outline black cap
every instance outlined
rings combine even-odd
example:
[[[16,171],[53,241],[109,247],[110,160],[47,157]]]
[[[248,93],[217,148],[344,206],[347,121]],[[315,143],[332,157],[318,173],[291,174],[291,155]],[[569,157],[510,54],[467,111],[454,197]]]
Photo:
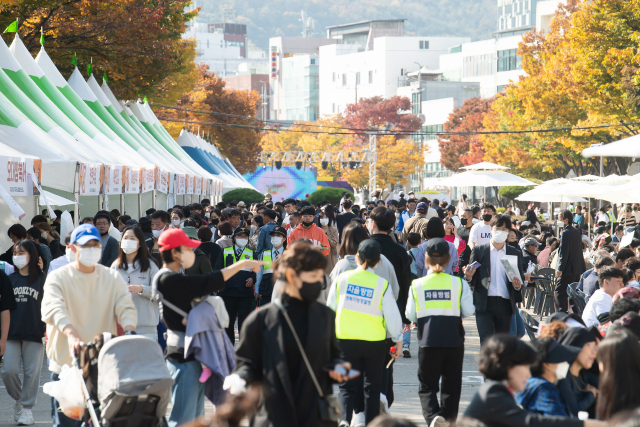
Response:
[[[426,250],[427,255],[431,257],[441,257],[449,254],[449,245],[444,239],[440,238],[434,238],[427,241]]]
[[[233,236],[235,236],[241,234],[246,234],[248,237],[250,233],[248,229],[244,227],[239,227],[237,228],[236,228],[233,234]]]
[[[563,322],[566,323],[568,319],[572,319],[579,323],[580,323],[586,327],[586,325],[580,316],[574,313],[556,312],[549,318],[549,323],[551,323],[555,321],[559,322]]]
[[[572,363],[576,358],[583,348],[574,346],[560,344],[554,340],[551,344],[548,350],[547,355],[545,362],[548,363],[559,363],[568,362]]]
[[[287,232],[285,228],[278,226],[276,226],[270,233],[270,235],[279,234],[280,234],[284,237],[287,237]]]
[[[149,216],[156,212],[156,209],[152,208],[148,208],[150,209],[147,209],[145,213],[146,213],[147,216]]]
[[[315,216],[316,212],[314,208],[311,206],[306,206],[300,211],[300,215],[302,216],[307,215]]]
[[[561,344],[574,346],[582,348],[586,344],[590,342],[597,342],[597,334],[602,338],[597,329],[592,327],[586,328],[577,327],[573,327],[565,330],[561,335],[558,341]]]
[[[369,239],[364,239],[359,245],[357,253],[360,260],[363,261],[368,260],[376,263],[380,260],[381,250],[381,246],[377,241]]]
[[[138,222],[135,220],[134,219],[130,219],[125,222],[125,226],[128,227],[134,227],[138,226]]]

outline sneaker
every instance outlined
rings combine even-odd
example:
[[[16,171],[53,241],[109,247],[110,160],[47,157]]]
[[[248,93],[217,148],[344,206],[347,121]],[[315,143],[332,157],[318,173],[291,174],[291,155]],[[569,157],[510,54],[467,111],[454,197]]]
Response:
[[[432,427],[446,427],[448,424],[443,416],[436,416],[432,421],[429,426]]]
[[[417,323],[413,323],[412,322],[411,327],[412,330],[417,328],[418,327]]]
[[[339,424],[339,427],[350,427],[348,422],[345,420],[343,421]]]
[[[365,422],[365,414],[366,413],[362,412],[361,413],[357,413],[353,415],[351,427],[365,427],[366,423]]]
[[[16,400],[14,407],[14,421],[17,423],[23,410],[23,406],[18,402]]]
[[[18,420],[18,425],[27,426],[32,425],[34,424],[34,420],[32,412],[30,409],[23,409]]]
[[[406,358],[411,358],[411,356],[410,349],[408,345],[404,345],[406,346],[403,346],[403,357]]]
[[[381,393],[380,396],[380,415],[384,415],[389,414],[389,408],[388,401],[385,395]]]

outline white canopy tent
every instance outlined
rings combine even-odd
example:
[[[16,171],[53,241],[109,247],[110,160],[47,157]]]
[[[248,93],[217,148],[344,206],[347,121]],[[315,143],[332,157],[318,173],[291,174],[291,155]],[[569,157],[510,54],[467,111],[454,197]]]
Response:
[[[504,171],[498,170],[470,170],[465,172],[445,178],[438,182],[438,185],[450,187],[455,186],[463,187],[470,186],[488,187],[499,186],[533,186],[537,185],[536,183]]]
[[[635,135],[615,142],[596,147],[587,148],[582,151],[582,155],[586,158],[603,156],[604,157],[625,157],[640,158],[640,135]]]

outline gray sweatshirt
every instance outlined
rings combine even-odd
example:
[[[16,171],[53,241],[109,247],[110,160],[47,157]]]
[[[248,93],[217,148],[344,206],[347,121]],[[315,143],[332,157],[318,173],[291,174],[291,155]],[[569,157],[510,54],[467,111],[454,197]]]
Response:
[[[152,290],[152,285],[153,277],[157,274],[159,270],[156,264],[150,259],[150,268],[143,273],[136,261],[133,265],[129,263],[126,271],[117,267],[115,262],[111,268],[116,270],[122,277],[127,285],[142,285],[143,289],[142,293],[132,293],[131,296],[138,315],[138,322],[136,326],[136,332],[139,334],[152,334],[157,332],[157,326],[159,322],[159,301],[153,297]]]

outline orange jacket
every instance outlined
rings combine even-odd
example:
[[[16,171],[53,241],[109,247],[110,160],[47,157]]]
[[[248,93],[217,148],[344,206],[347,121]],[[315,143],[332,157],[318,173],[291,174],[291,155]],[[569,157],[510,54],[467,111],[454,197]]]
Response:
[[[315,224],[312,224],[311,228],[305,230],[301,224],[290,232],[287,242],[288,246],[296,240],[303,238],[309,239],[313,244],[314,246],[323,247],[323,255],[327,256],[330,252],[330,245],[327,236],[324,231]]]

